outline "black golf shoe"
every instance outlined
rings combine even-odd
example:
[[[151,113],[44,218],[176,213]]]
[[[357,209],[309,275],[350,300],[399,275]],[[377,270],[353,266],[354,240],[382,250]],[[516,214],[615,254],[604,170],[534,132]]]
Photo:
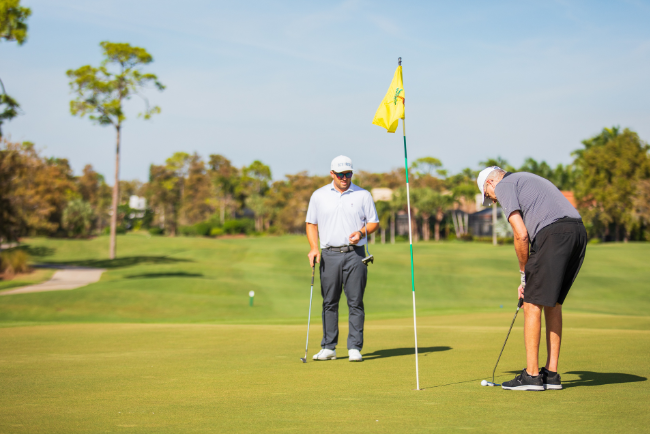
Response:
[[[544,367],[540,369],[540,373],[543,379],[544,390],[562,390],[561,378],[558,372],[550,372]]]
[[[506,390],[513,390],[536,391],[543,391],[544,389],[542,375],[530,376],[527,372],[525,368],[521,374],[517,375],[513,380],[506,382],[502,383],[502,388]]]

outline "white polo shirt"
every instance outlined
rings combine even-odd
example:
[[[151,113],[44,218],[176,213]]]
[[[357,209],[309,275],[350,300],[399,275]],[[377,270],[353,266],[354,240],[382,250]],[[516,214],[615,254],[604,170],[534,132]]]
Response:
[[[363,228],[365,223],[378,223],[379,220],[372,196],[368,191],[353,184],[346,191],[342,193],[335,189],[333,182],[313,192],[311,196],[306,218],[306,223],[317,224],[318,228],[321,248],[330,247],[337,247],[350,245],[349,238],[352,233]],[[364,237],[357,245],[362,246],[366,244],[368,237]]]

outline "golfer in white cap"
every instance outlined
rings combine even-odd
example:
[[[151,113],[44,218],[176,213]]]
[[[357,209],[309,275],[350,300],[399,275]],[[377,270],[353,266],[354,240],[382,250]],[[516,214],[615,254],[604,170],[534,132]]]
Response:
[[[336,359],[336,347],[338,343],[338,309],[342,290],[345,291],[349,309],[349,333],[347,341],[349,361],[362,361],[363,336],[365,315],[363,299],[367,278],[367,265],[362,262],[364,255],[364,246],[367,242],[368,236],[378,228],[379,220],[371,194],[352,183],[353,167],[351,159],[341,155],[332,160],[330,173],[333,182],[317,190],[311,196],[306,218],[306,230],[310,248],[308,255],[311,266],[320,262],[321,291],[323,298],[322,320],[323,324],[323,338],[321,344],[321,351],[313,356],[313,360],[327,360]]]
[[[518,297],[524,299],[525,324],[524,328],[527,363],[526,368],[512,380],[502,384],[503,389],[518,390],[533,390],[562,389],[560,376],[557,371],[562,333],[562,305],[582,265],[585,255],[587,234],[579,213],[550,181],[536,175],[524,172],[511,173],[493,165],[481,171],[477,179],[478,187],[484,198],[484,205],[499,202],[513,229],[515,250],[519,261],[521,284],[518,288]],[[546,339],[548,355],[545,366],[539,369],[538,360],[542,310],[546,321]]]

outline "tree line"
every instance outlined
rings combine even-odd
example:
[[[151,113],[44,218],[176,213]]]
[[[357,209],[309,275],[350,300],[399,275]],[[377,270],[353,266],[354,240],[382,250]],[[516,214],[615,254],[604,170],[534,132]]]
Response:
[[[287,175],[281,180],[273,181],[270,167],[257,160],[246,166],[236,167],[225,155],[215,154],[204,157],[177,151],[162,164],[150,166],[148,182],[120,181],[116,220],[118,233],[136,229],[146,229],[156,234],[214,236],[243,233],[304,233],[304,218],[311,193],[332,181],[329,176],[310,175],[305,172]],[[591,238],[618,240],[648,240],[650,233],[650,147],[629,129],[605,128],[600,134],[582,142],[583,147],[573,152],[573,164],[553,166],[528,158],[520,168],[513,167],[501,157],[484,161],[475,169],[468,168],[451,175],[437,158],[427,157],[416,159],[409,168],[414,234],[416,238],[437,240],[456,230],[452,226],[447,211],[476,200],[477,189],[475,179],[480,168],[490,165],[498,165],[509,171],[527,171],[547,178],[562,190],[573,191]],[[106,232],[112,216],[112,186],[90,165],[85,166],[81,175],[75,176],[66,158],[43,157],[32,143],[14,143],[4,140],[0,149],[0,238],[11,240],[30,235],[85,237]],[[406,210],[405,171],[402,167],[385,173],[355,172],[352,182],[366,189],[381,187],[392,190],[390,199],[376,201],[381,223],[380,239],[394,241],[396,216]],[[146,210],[130,209],[129,198],[134,195],[146,198]]]

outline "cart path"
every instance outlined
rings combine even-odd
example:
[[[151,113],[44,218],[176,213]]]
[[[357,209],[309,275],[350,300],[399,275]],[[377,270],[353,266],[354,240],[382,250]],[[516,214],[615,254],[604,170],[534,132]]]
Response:
[[[72,267],[60,270],[56,272],[50,280],[43,283],[16,288],[1,292],[0,296],[28,293],[39,292],[63,290],[70,290],[85,286],[89,284],[97,282],[100,278],[105,269],[91,268]]]

